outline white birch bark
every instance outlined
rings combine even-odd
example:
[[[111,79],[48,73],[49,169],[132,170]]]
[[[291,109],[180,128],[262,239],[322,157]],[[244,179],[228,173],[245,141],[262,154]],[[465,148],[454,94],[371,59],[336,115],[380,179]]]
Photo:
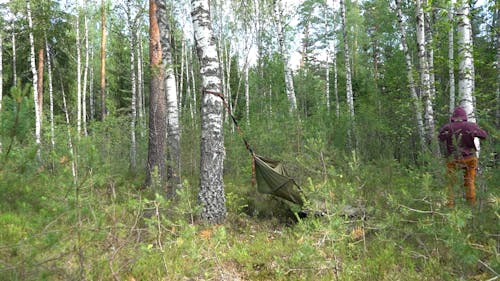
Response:
[[[420,83],[421,95],[423,99],[424,105],[425,132],[426,142],[430,145],[433,141],[434,129],[433,110],[431,97],[430,92],[430,80],[429,69],[426,52],[425,27],[425,22],[423,9],[422,5],[421,0],[416,0],[417,35],[416,33],[417,40],[418,54],[420,69]]]
[[[41,159],[40,151],[41,139],[41,121],[40,110],[38,106],[38,77],[35,59],[35,51],[33,31],[33,24],[31,14],[30,0],[26,0],[27,12],[29,28],[30,51],[30,55],[31,69],[33,80],[33,97],[35,112],[35,140],[37,147],[38,145],[37,152],[37,156],[40,161]]]
[[[90,114],[89,119],[91,120],[95,119],[95,100],[93,83],[94,79],[94,69],[93,67],[89,67],[89,100]],[[90,47],[90,60],[94,62],[94,51],[93,47]]]
[[[340,104],[338,92],[338,75],[337,60],[336,56],[337,56],[335,45],[335,41],[332,45],[332,65],[334,73],[334,79],[333,83],[334,87],[334,92],[336,107],[336,117],[339,118],[340,116]]]
[[[474,88],[474,70],[472,32],[470,18],[470,11],[469,2],[464,0],[460,0],[458,6],[457,12],[458,28],[458,36],[457,40],[459,48],[458,47],[459,52],[458,57],[460,58],[459,63],[458,95],[460,99],[460,105],[466,110],[468,117],[468,121],[472,122],[476,122],[473,96]]]
[[[178,86],[179,84],[179,99],[178,104],[179,102],[179,109],[178,109],[180,116],[182,113],[183,104],[184,92],[184,83],[185,61],[186,43],[184,39],[182,39],[181,44],[181,66]]]
[[[250,126],[250,108],[249,104],[250,104],[249,84],[249,68],[246,64],[245,66],[244,71],[244,76],[245,82],[244,80],[245,86],[244,84],[245,90],[245,113],[247,122],[247,126]]]
[[[329,114],[331,109],[330,98],[330,58],[331,54],[330,53],[331,46],[330,38],[327,37],[327,43],[328,41],[327,47],[328,49],[326,53],[325,70],[325,98],[326,106],[328,114]],[[325,14],[324,22],[325,28],[325,33],[328,37],[330,30],[330,16],[328,12],[328,8],[327,1],[325,0],[324,4]]]
[[[171,27],[168,22],[165,1],[157,0],[157,16],[160,29],[161,39],[163,65],[165,72],[166,107],[167,137],[167,182],[170,195],[175,195],[175,191],[181,187],[180,168],[180,126],[179,122],[177,85],[175,76],[171,44],[170,45]]]
[[[191,89],[192,99],[192,105],[191,109],[192,113],[191,114],[193,122],[194,122],[195,119],[194,118],[196,111],[197,107],[198,108],[197,104],[196,85],[196,78],[194,74],[194,64],[192,64],[191,71],[191,75],[192,85]],[[193,62],[194,56],[194,55],[191,51],[190,53],[190,61]]]
[[[77,81],[77,101],[76,99],[77,105],[77,138],[79,139],[81,135],[82,112],[82,106],[81,83],[81,53],[80,30],[80,9],[79,4],[77,8],[76,24],[75,29],[76,27],[76,47],[77,55],[76,53],[77,67],[76,79]]]
[[[459,61],[459,68],[458,95],[460,99],[460,104],[465,110],[468,117],[468,121],[476,123],[474,90],[475,86],[474,75],[473,42],[472,27],[470,17],[470,10],[469,1],[463,0],[459,0],[457,9],[458,31],[458,38],[457,38],[459,54],[458,53]],[[475,138],[474,141],[477,151],[475,156],[479,157],[480,146],[480,142],[479,138]]]
[[[413,66],[407,42],[405,25],[403,21],[403,14],[401,10],[401,0],[396,0],[396,6],[401,39],[401,43],[405,57],[407,77],[409,85],[408,85],[410,92],[410,96],[412,100],[417,124],[417,128],[422,148],[425,144],[425,136],[424,125],[422,115],[422,111],[420,98],[418,96],[413,75]]]
[[[46,38],[45,39],[45,44],[47,56],[47,66],[49,94],[49,98],[50,124],[50,138],[52,149],[53,150],[55,150],[55,142],[54,121],[54,110],[53,89],[53,82],[51,58],[50,48]]]
[[[286,46],[284,29],[282,21],[283,19],[283,13],[282,2],[281,0],[277,0],[274,7],[275,17],[277,28],[277,35],[280,51],[282,58],[284,66],[285,78],[286,92],[290,105],[290,112],[296,111],[297,107],[297,103],[294,88],[292,71],[289,66],[289,59],[288,55],[286,51]]]
[[[17,86],[17,69],[16,64],[17,66],[16,42],[16,35],[13,31],[12,33],[11,41],[12,45],[12,62],[13,80],[13,85],[16,86]],[[13,30],[14,30],[13,26],[12,29]]]
[[[87,106],[86,108],[87,100],[86,98],[87,94],[87,84],[89,68],[89,33],[87,13],[87,0],[84,3],[84,30],[85,52],[85,61],[83,77],[82,100],[82,110],[83,132],[86,137],[88,135],[87,128]]]
[[[435,83],[434,62],[433,39],[433,33],[431,24],[431,20],[432,12],[432,7],[429,7],[429,0],[424,0],[425,11],[424,16],[425,25],[426,45],[426,51],[429,70],[429,89],[430,99],[433,104],[436,94]]]
[[[449,112],[451,116],[455,107],[455,83],[454,60],[455,62],[454,53],[454,12],[455,0],[450,0],[449,6],[448,17],[448,22],[450,27],[448,37],[448,60],[449,82]]]
[[[349,111],[349,115],[353,122],[355,116],[353,96],[352,81],[351,69],[350,60],[351,59],[348,40],[347,34],[346,19],[346,11],[344,0],[340,0],[340,6],[342,26],[344,45],[344,51],[346,74],[346,97]]]
[[[73,182],[76,187],[78,180],[75,152],[74,151],[74,147],[71,135],[71,129],[69,116],[64,88],[62,84],[62,78],[61,81],[61,87],[63,102],[63,109],[65,114],[65,118],[67,131],[68,143],[69,151],[71,158]]]
[[[130,131],[131,144],[130,149],[130,167],[132,171],[135,171],[137,166],[136,155],[137,155],[136,132],[137,107],[136,103],[136,99],[137,93],[136,94],[137,85],[136,81],[135,60],[135,55],[136,53],[134,43],[135,34],[136,34],[135,28],[130,11],[130,1],[128,1],[127,12],[127,17],[129,32],[129,49],[130,63],[129,67],[130,71],[131,87],[131,96]]]
[[[200,175],[200,189],[198,197],[202,207],[201,218],[210,223],[221,223],[224,219],[226,215],[225,199],[223,177],[223,161],[225,152],[224,148],[223,129],[223,108],[222,99],[213,94],[205,93],[202,98],[201,127],[201,152]],[[209,91],[217,93],[222,92],[219,64],[211,22],[209,5],[208,0],[192,0],[192,17],[198,55],[200,62],[200,69],[203,91]]]
[[[137,56],[137,94],[138,118],[140,129],[140,135],[142,139],[144,137],[145,127],[145,103],[144,94],[143,63],[143,59],[142,40],[140,30],[137,30],[137,40],[138,48],[136,48]]]

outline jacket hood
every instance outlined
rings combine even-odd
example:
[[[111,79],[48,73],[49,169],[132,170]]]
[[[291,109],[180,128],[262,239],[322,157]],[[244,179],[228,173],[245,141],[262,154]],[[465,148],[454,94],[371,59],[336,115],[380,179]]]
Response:
[[[463,107],[456,107],[451,117],[451,122],[456,122],[467,121],[467,114]]]

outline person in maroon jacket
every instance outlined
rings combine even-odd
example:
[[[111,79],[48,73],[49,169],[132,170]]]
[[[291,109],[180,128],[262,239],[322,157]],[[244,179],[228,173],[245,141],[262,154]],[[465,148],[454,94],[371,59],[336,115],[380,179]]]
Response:
[[[476,200],[475,183],[476,172],[478,165],[478,159],[476,155],[477,150],[474,139],[477,138],[485,139],[488,134],[475,123],[467,121],[467,114],[463,107],[456,107],[449,122],[439,129],[439,140],[446,145],[446,149],[445,154],[447,158],[447,176],[449,181],[448,186],[448,200],[447,204],[450,208],[454,206],[454,195],[453,188],[456,181],[456,172],[458,168],[464,170],[464,186],[466,190],[466,199],[469,203],[474,204]]]

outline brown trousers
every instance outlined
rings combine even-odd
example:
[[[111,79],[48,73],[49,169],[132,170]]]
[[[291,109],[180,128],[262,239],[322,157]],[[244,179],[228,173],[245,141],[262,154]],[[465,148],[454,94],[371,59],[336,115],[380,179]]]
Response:
[[[448,201],[447,205],[453,208],[455,199],[454,192],[454,187],[456,184],[457,178],[456,174],[458,169],[464,170],[464,175],[463,177],[466,194],[466,200],[471,204],[475,204],[476,200],[475,183],[476,172],[478,164],[478,160],[476,156],[472,156],[462,159],[452,160],[447,162],[448,191]]]

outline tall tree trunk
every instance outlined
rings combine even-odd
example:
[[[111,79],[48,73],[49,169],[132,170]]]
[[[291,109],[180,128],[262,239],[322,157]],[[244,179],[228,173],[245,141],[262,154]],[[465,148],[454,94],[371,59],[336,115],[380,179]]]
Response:
[[[331,57],[330,51],[332,43],[331,44],[329,35],[330,31],[330,15],[328,12],[329,10],[327,1],[325,0],[323,4],[324,4],[325,15],[324,17],[325,33],[327,37],[327,48],[326,52],[325,73],[325,98],[326,106],[328,114],[330,114],[331,107],[330,98],[330,55]]]
[[[89,119],[93,120],[94,118],[95,120],[95,100],[93,84],[94,80],[94,68],[90,65],[89,72],[89,99],[90,115]],[[94,49],[92,46],[90,49],[90,60],[94,62]]]
[[[449,6],[448,17],[448,22],[450,27],[448,37],[448,60],[449,82],[449,113],[452,114],[455,106],[455,79],[454,64],[455,66],[454,59],[455,61],[454,54],[454,12],[455,0],[450,0]]]
[[[35,141],[37,146],[37,156],[40,161],[41,159],[40,149],[41,141],[41,120],[40,111],[38,103],[38,77],[35,59],[35,51],[33,31],[33,24],[31,14],[30,1],[26,0],[27,11],[29,28],[30,52],[31,69],[33,80],[33,97],[35,112]]]
[[[163,55],[163,65],[165,73],[166,106],[167,136],[167,180],[168,192],[171,196],[175,195],[175,191],[181,187],[180,168],[180,130],[176,82],[174,70],[173,58],[170,38],[172,35],[172,28],[169,23],[167,16],[167,12],[165,2],[161,0],[156,0],[157,8],[157,16],[160,29],[162,53]]]
[[[185,61],[186,43],[184,39],[185,38],[182,38],[181,47],[181,54],[180,56],[181,66],[178,84],[179,86],[179,102],[178,100],[179,106],[179,113],[181,116],[183,107],[184,89],[184,85]]]
[[[460,98],[460,104],[465,110],[468,116],[468,121],[476,123],[474,90],[475,85],[474,76],[475,75],[473,53],[473,41],[472,28],[470,18],[470,10],[469,1],[465,0],[459,0],[457,11],[458,29],[458,38],[457,38],[459,49],[458,47],[459,52],[458,57],[460,58],[459,65],[458,95]],[[475,138],[474,140],[477,150],[477,156],[479,156],[480,144],[479,138]]]
[[[429,69],[426,52],[425,27],[425,22],[423,9],[421,0],[416,0],[417,36],[417,41],[418,53],[420,68],[420,87],[424,105],[425,132],[426,142],[430,146],[432,153],[437,153],[437,147],[435,146],[434,133],[434,122],[432,101],[430,91],[430,80]]]
[[[417,126],[421,147],[421,149],[424,149],[425,143],[425,133],[423,121],[422,116],[422,111],[420,98],[418,96],[413,75],[413,66],[410,54],[408,47],[406,36],[405,26],[403,20],[403,14],[401,10],[401,0],[396,0],[396,6],[399,26],[400,30],[401,42],[405,56],[407,77],[409,85],[410,94],[413,104]]]
[[[100,85],[101,107],[101,120],[104,121],[107,113],[106,110],[106,13],[105,0],[101,0],[101,47],[100,51],[101,57],[101,67],[100,72],[101,76]]]
[[[89,67],[89,33],[87,13],[87,1],[84,1],[84,31],[85,53],[85,61],[83,77],[82,100],[82,110],[83,132],[86,137],[88,135],[87,128],[87,91],[87,87]]]
[[[164,69],[162,66],[162,51],[160,39],[160,32],[157,17],[157,9],[155,0],[149,0],[149,28],[150,44],[149,48],[151,77],[150,84],[150,93],[149,128],[148,156],[147,165],[146,184],[151,185],[155,172],[159,178],[160,188],[163,190],[166,180],[165,159],[166,129],[166,107],[164,81]]]
[[[433,103],[436,95],[434,65],[433,37],[432,24],[432,6],[429,6],[430,4],[428,0],[424,0],[424,6],[425,10],[424,17],[425,25],[426,45],[426,49],[427,59],[429,70],[429,91],[431,103]]]
[[[200,174],[200,189],[198,198],[202,206],[201,218],[210,223],[221,223],[225,219],[226,213],[225,199],[223,177],[224,143],[223,132],[223,102],[221,98],[216,95],[222,92],[219,68],[219,61],[215,44],[215,40],[211,24],[210,9],[208,0],[191,0],[192,7],[191,14],[193,22],[194,32],[198,55],[200,62],[200,70],[202,81],[202,88],[205,93],[202,97],[201,116],[201,151]]]
[[[355,123],[355,115],[353,94],[351,69],[350,60],[351,59],[348,40],[346,22],[346,9],[345,5],[344,0],[340,0],[341,21],[341,25],[343,34],[344,48],[345,67],[346,75],[346,98],[348,106],[349,111],[349,115],[351,122],[351,127],[349,131],[349,140],[352,147],[355,147],[356,137],[354,133]]]
[[[136,170],[137,163],[136,158],[137,158],[136,129],[137,110],[136,101],[136,92],[137,86],[136,82],[135,59],[135,54],[136,54],[134,42],[135,35],[136,33],[135,28],[130,11],[130,1],[127,1],[127,8],[129,8],[127,11],[127,18],[129,30],[129,36],[130,66],[131,92],[131,106],[130,129],[130,136],[131,140],[130,153],[130,167],[132,171]]]
[[[245,65],[244,70],[244,76],[245,82],[244,80],[245,86],[245,114],[247,122],[247,126],[250,126],[250,103],[249,84],[249,69],[248,65]]]
[[[16,65],[17,65],[16,39],[16,35],[14,31],[13,30],[11,41],[12,39],[12,62],[13,80],[13,85],[16,86],[17,86],[17,69]],[[11,28],[13,29],[13,27]]]
[[[46,38],[45,39],[45,43],[47,58],[47,66],[49,94],[49,99],[50,121],[50,137],[52,149],[54,152],[55,148],[55,141],[54,120],[54,110],[53,89],[53,83],[52,68],[51,61],[50,48]]]
[[[77,8],[76,25],[76,47],[77,55],[76,53],[77,67],[77,71],[76,75],[77,87],[77,140],[80,138],[81,134],[82,112],[82,100],[81,87],[82,89],[81,80],[81,51],[80,28],[80,7],[79,4]]]
[[[280,51],[282,57],[284,68],[285,77],[286,93],[289,101],[290,107],[290,112],[297,110],[297,105],[294,87],[293,82],[293,78],[292,71],[289,66],[289,59],[286,50],[285,34],[283,24],[282,22],[283,18],[283,12],[281,0],[276,0],[274,9],[277,27],[277,34]]]
[[[38,97],[37,99],[40,117],[41,118],[40,120],[41,124],[39,125],[42,125],[43,119],[43,84],[44,64],[44,49],[45,48],[41,47],[38,51],[38,59],[37,63],[38,65],[37,69],[38,81]]]
[[[457,13],[458,25],[458,47],[459,52],[458,57],[460,58],[459,65],[459,79],[458,83],[459,89],[460,104],[466,111],[468,115],[468,120],[472,122],[476,121],[473,92],[474,92],[474,69],[473,52],[472,31],[470,19],[470,12],[469,1],[461,0],[459,2]]]
[[[62,82],[62,78],[60,78],[61,83],[61,87],[63,102],[63,110],[65,114],[65,118],[67,131],[68,143],[69,151],[71,158],[72,169],[73,183],[76,186],[78,182],[77,166],[76,162],[76,158],[75,154],[74,147],[71,135],[71,128],[70,123],[69,114],[67,106],[66,98],[64,90],[64,86]]]
[[[138,107],[138,116],[140,136],[144,138],[145,126],[145,100],[144,95],[143,62],[143,58],[142,39],[141,34],[139,29],[137,32],[137,46],[136,50],[137,54],[137,91],[138,97],[137,101]]]

